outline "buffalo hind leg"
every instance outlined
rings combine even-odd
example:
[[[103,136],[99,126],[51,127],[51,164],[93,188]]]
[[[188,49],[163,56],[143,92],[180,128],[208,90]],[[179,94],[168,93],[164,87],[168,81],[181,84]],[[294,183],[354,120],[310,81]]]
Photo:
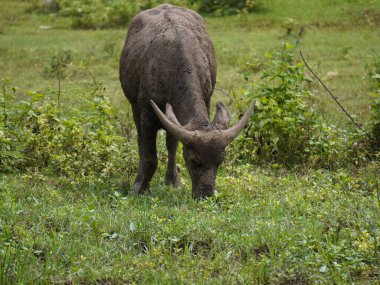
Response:
[[[153,124],[146,118],[135,124],[141,123],[138,129],[138,136],[139,158],[139,168],[137,176],[135,180],[134,184],[131,189],[130,194],[143,194],[148,187],[149,189],[150,182],[157,168],[158,160],[157,161],[156,139],[158,128]]]
[[[165,178],[165,184],[168,185],[172,185],[176,188],[179,184],[179,179],[178,172],[176,164],[176,153],[178,145],[178,140],[173,136],[169,133],[167,131],[166,136],[166,145],[168,152],[168,164],[166,173]]]

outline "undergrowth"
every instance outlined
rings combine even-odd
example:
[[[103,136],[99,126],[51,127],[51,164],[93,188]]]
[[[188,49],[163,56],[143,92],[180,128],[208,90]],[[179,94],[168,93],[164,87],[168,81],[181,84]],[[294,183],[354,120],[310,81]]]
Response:
[[[125,1],[123,0],[86,0],[82,1],[60,0],[52,0],[50,1],[34,1],[34,5],[27,10],[51,14],[55,14],[56,16],[69,17],[72,19],[72,27],[78,29],[97,29],[121,27],[125,27],[130,21],[134,15],[143,10],[149,9],[164,3],[172,4],[180,6],[190,7],[200,12],[211,13],[215,15],[226,15],[243,13],[247,13],[256,10],[259,2],[251,0],[247,1],[237,0],[208,1],[202,0],[173,0],[169,1],[157,0],[146,0],[142,1],[130,0]]]
[[[252,161],[264,161],[281,164],[286,166],[305,165],[317,168],[321,167],[330,169],[355,165],[364,165],[377,157],[378,153],[374,146],[376,138],[369,135],[370,131],[360,130],[351,125],[346,129],[326,124],[326,122],[313,107],[313,94],[309,91],[311,79],[307,74],[303,63],[294,61],[294,47],[284,43],[279,49],[273,53],[267,52],[265,62],[255,62],[248,64],[244,70],[243,75],[246,81],[246,86],[232,93],[236,107],[242,111],[249,100],[256,99],[256,108],[246,129],[234,145],[238,150],[234,152],[237,159]],[[377,107],[378,103],[375,99],[372,109],[373,113],[371,124],[375,124],[379,111]],[[254,80],[259,76],[260,80]]]
[[[127,138],[122,135],[122,126],[115,109],[111,104],[102,84],[95,80],[92,92],[81,97],[82,102],[80,106],[66,105],[60,101],[59,94],[53,90],[49,90],[42,92],[26,92],[24,100],[16,100],[17,87],[12,86],[11,81],[3,79],[2,83],[1,102],[2,108],[0,130],[1,145],[0,152],[0,171],[8,173],[41,172],[51,175],[84,181],[108,180],[122,173],[127,183],[134,172],[137,157],[136,148]]]
[[[259,8],[259,1],[247,0],[189,0],[190,3],[194,5],[197,10],[201,12],[211,13],[218,16],[235,14],[252,12]]]
[[[370,124],[371,129],[371,133],[373,140],[373,147],[380,150],[380,53],[373,52],[373,59],[371,63],[367,65],[369,81],[371,85],[371,90],[370,94],[373,98],[373,102],[371,106],[372,114]]]
[[[135,16],[140,11],[155,7],[160,4],[167,3],[183,6],[185,2],[181,0],[164,1],[162,0],[148,0],[142,1],[130,0],[126,1],[122,0],[86,0],[82,1],[60,0],[55,0],[53,4],[41,5],[40,1],[35,3],[32,10],[47,13],[52,13],[58,16],[72,18],[72,27],[78,29],[99,29],[121,27],[126,27],[134,15]]]

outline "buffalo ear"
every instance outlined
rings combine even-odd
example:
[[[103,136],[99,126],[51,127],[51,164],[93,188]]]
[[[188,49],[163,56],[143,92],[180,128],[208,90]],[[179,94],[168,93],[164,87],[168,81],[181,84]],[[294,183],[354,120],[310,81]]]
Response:
[[[172,107],[168,102],[166,105],[166,109],[165,114],[168,119],[172,122],[180,126],[181,126],[181,125],[175,115]]]
[[[164,114],[162,112],[159,108],[154,102],[153,100],[150,100],[150,103],[154,111],[164,127],[169,132],[180,141],[185,144],[190,144],[193,140],[197,138],[197,134],[195,132],[186,130],[181,126],[176,118],[170,105],[168,103],[167,107],[167,111],[166,113],[171,117],[170,119]],[[174,123],[172,120],[174,120],[175,119]]]
[[[221,133],[222,137],[224,137],[224,141],[225,145],[228,145],[239,133],[247,124],[252,113],[254,109],[255,104],[255,100],[253,100],[250,105],[250,106],[246,111],[244,114],[236,124],[232,127],[226,130],[222,130]]]
[[[228,111],[222,102],[218,101],[216,105],[217,108],[213,122],[214,124],[219,125],[223,128],[221,129],[227,129],[229,123],[231,119],[230,115],[229,115]]]

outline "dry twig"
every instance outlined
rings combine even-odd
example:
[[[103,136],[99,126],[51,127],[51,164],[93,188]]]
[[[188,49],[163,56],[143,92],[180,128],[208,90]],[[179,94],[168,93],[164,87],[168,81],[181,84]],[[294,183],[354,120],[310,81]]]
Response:
[[[323,86],[325,89],[331,96],[338,105],[342,110],[349,118],[355,125],[356,127],[362,131],[364,131],[364,130],[361,125],[356,122],[355,121],[353,118],[346,110],[341,104],[338,100],[336,96],[333,95],[333,94],[320,78],[316,75],[308,65],[305,60],[301,51],[300,50],[300,54],[303,61],[305,65],[308,69],[317,79]]]

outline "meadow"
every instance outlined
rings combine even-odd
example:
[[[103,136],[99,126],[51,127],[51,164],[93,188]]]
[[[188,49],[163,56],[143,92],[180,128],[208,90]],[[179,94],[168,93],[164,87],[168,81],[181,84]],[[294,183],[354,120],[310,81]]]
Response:
[[[285,136],[290,143],[308,135],[300,131],[306,122],[302,117],[300,130],[295,126],[291,113],[297,110],[311,116],[313,137],[303,160],[290,164],[299,149],[284,149],[283,156],[271,157],[274,152],[280,153],[281,139],[270,137],[267,157],[261,157],[258,150],[268,150],[252,142],[258,132],[247,131],[229,147],[228,157],[218,172],[215,197],[195,202],[191,196],[191,183],[180,148],[177,155],[181,179],[180,188],[164,187],[166,155],[163,130],[159,134],[159,167],[148,194],[128,197],[127,191],[135,176],[138,158],[136,135],[129,105],[122,92],[118,77],[118,60],[128,25],[86,29],[73,26],[75,18],[41,10],[38,1],[0,1],[0,68],[1,90],[0,169],[0,284],[346,284],[380,284],[380,158],[375,135],[369,143],[365,134],[355,128],[323,88],[304,67],[298,54],[301,50],[309,64],[367,133],[380,118],[380,88],[376,80],[380,72],[380,2],[371,0],[353,1],[304,1],[288,0],[258,1],[257,10],[229,15],[204,13],[205,22],[215,46],[218,66],[217,87],[213,95],[212,106],[219,100],[225,102],[236,121],[248,99],[270,96],[260,91],[271,86],[262,76],[266,72],[271,76],[286,74],[289,83],[281,85],[300,106],[296,109],[280,109],[291,118],[284,126],[300,136]],[[267,118],[254,117],[252,126],[279,126]],[[289,61],[275,57],[282,45],[286,48],[278,55],[292,57]],[[265,113],[263,103],[258,108],[258,113],[268,116],[277,112]],[[258,134],[265,138],[265,128]],[[288,70],[296,70],[292,77]]]

